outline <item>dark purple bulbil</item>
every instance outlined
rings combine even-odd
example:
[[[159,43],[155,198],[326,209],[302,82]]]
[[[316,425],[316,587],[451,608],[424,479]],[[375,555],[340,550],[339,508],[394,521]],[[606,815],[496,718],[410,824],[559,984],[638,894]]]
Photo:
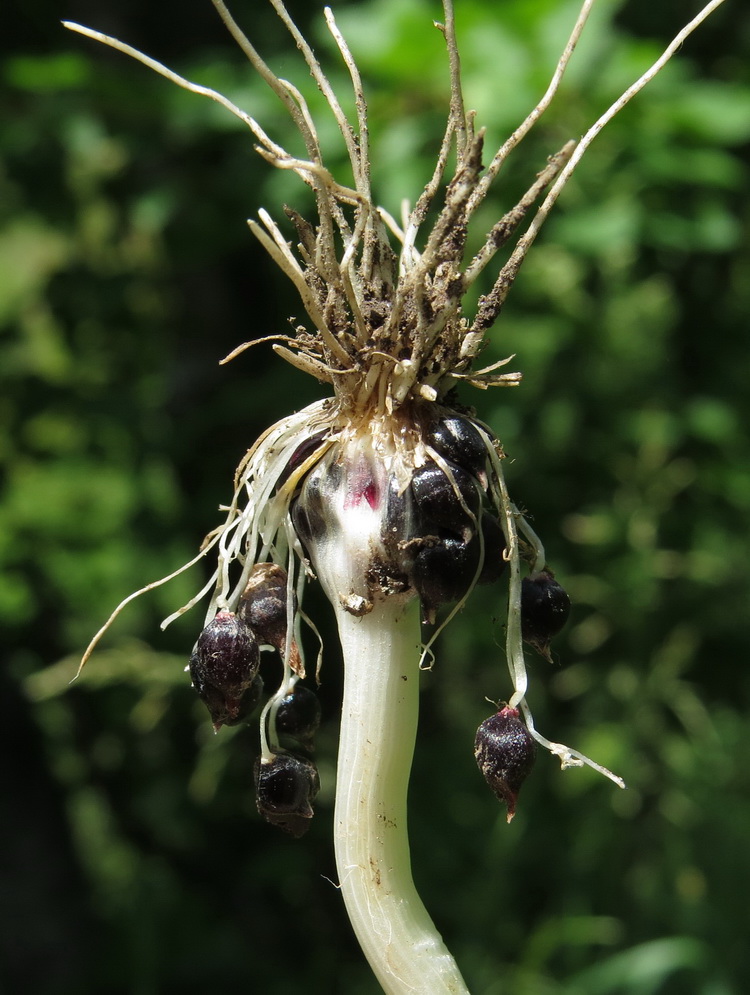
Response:
[[[227,697],[225,693],[207,683],[200,686],[195,681],[195,654],[191,659],[189,668],[195,689],[206,706],[210,714],[215,731],[224,726],[236,726],[249,719],[259,703],[263,691],[264,683],[261,677],[258,673],[248,688],[239,698]]]
[[[276,564],[267,562],[254,565],[237,609],[237,614],[252,630],[260,644],[270,644],[282,653],[286,642],[287,626],[287,572]]]
[[[264,819],[297,839],[309,829],[313,813],[312,804],[319,790],[319,778],[316,766],[308,759],[295,756],[289,753],[274,754],[270,761],[258,759],[255,766],[256,800],[258,811]]]
[[[468,591],[474,579],[481,584],[494,583],[501,575],[505,567],[504,551],[505,541],[502,530],[495,516],[489,512],[482,512],[480,520],[482,544],[478,534],[474,533],[467,541],[445,529],[438,529],[436,535],[430,535],[426,525],[422,530],[425,534],[424,543],[414,556],[411,568],[411,581],[421,600],[425,619],[432,622],[437,607],[460,600]],[[482,565],[477,577],[480,559],[483,555]],[[455,501],[455,495],[451,490],[451,496]]]
[[[455,415],[447,415],[429,424],[424,436],[425,442],[447,460],[466,470],[476,477],[482,477],[485,471],[487,452],[484,440],[475,426],[468,419]]]
[[[426,617],[430,620],[436,608],[443,604],[459,600],[467,591],[476,572],[477,560],[470,547],[460,539],[450,536],[436,539],[435,543],[421,548],[415,557],[412,572],[412,583],[419,595]]]
[[[194,687],[201,698],[207,705],[216,729],[225,724],[235,724],[254,707],[252,689],[258,670],[260,659],[259,647],[253,633],[243,620],[229,612],[220,612],[201,632],[190,660],[189,669]],[[254,690],[259,698],[261,685]],[[249,691],[251,697],[245,698]]]
[[[277,734],[291,737],[310,749],[321,719],[321,707],[318,697],[313,691],[298,683],[291,692],[282,699],[277,708],[275,722]]]
[[[452,483],[440,467],[433,463],[428,463],[415,471],[412,477],[411,486],[418,512],[424,523],[424,532],[429,531],[431,527],[442,528],[461,537],[465,541],[469,540],[475,529],[475,524],[461,503]],[[481,501],[474,478],[469,473],[457,466],[451,466],[451,470],[458,490],[467,508],[477,517],[480,509]]]
[[[521,607],[521,616],[522,638],[548,659],[551,638],[561,630],[567,621],[570,611],[570,600],[566,592],[554,578],[552,571],[546,568],[522,580]]]
[[[507,804],[507,821],[511,821],[515,813],[518,794],[522,785],[533,767],[536,755],[536,743],[521,718],[517,709],[506,706],[485,720],[478,728],[475,740],[475,755],[479,768],[496,797]]]
[[[421,599],[424,619],[433,622],[438,607],[462,599],[475,581],[482,584],[496,582],[505,567],[505,540],[494,508],[488,508],[487,451],[483,437],[469,419],[447,414],[430,422],[425,428],[425,441],[441,458],[440,465],[431,458],[413,470],[408,484],[392,479],[385,494],[379,494],[373,481],[373,500],[384,506],[381,530],[382,549],[379,560],[373,563],[370,576],[374,591],[400,592],[413,588]],[[292,521],[300,541],[310,550],[327,535],[330,495],[337,487],[336,475],[343,473],[340,462],[323,459],[306,479],[291,509]]]

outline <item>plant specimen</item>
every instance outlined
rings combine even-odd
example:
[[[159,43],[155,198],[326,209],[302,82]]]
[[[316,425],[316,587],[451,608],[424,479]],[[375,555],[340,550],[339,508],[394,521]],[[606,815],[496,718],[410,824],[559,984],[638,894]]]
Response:
[[[548,657],[550,640],[565,622],[570,602],[546,563],[543,545],[508,494],[503,471],[503,449],[490,428],[457,401],[456,386],[516,386],[521,374],[505,371],[510,358],[483,368],[476,362],[528,250],[570,175],[601,128],[653,77],[690,33],[722,1],[714,0],[678,34],[659,60],[612,105],[578,142],[571,141],[549,158],[516,205],[491,227],[478,251],[467,259],[467,229],[508,157],[550,105],[594,3],[584,1],[546,93],[501,148],[486,157],[483,133],[464,106],[453,4],[445,0],[443,24],[451,95],[447,123],[432,175],[412,208],[398,220],[373,200],[366,99],[358,69],[329,9],[325,18],[351,79],[357,121],[349,121],[313,51],[279,0],[270,1],[300,51],[338,124],[348,153],[353,183],[341,183],[326,166],[315,122],[301,91],[271,71],[220,0],[213,3],[243,52],[289,113],[305,145],[306,158],[295,157],[271,139],[258,122],[218,92],[193,84],[123,43],[76,25],[68,26],[131,55],[182,87],[216,100],[250,127],[259,154],[274,167],[295,172],[315,195],[314,218],[285,209],[295,246],[264,209],[249,227],[298,291],[311,325],[240,345],[225,362],[259,341],[271,341],[277,354],[329,386],[332,395],[286,417],[263,433],[239,466],[225,521],[209,535],[195,560],[213,554],[216,566],[206,587],[164,624],[209,596],[205,622],[190,659],[190,676],[216,728],[248,720],[263,694],[258,672],[260,647],[272,648],[281,661],[281,679],[260,713],[260,753],[255,772],[258,808],[265,819],[296,837],[308,829],[319,784],[312,745],[319,717],[315,695],[298,683],[306,674],[300,627],[310,623],[301,605],[308,580],[320,583],[336,614],[345,667],[334,834],[341,889],[356,935],[385,992],[465,992],[467,987],[414,889],[410,868],[405,799],[416,731],[419,669],[431,664],[436,633],[458,613],[476,584],[507,584],[506,655],[513,687],[506,701],[477,731],[475,756],[488,784],[513,815],[522,782],[532,768],[538,744],[559,758],[563,768],[589,764],[622,787],[621,779],[574,749],[546,738],[535,728],[528,702],[524,642]],[[465,312],[465,296],[523,224],[524,230],[472,315]],[[421,625],[435,625],[440,612],[441,625],[425,643]],[[83,660],[124,605],[142,591],[125,600],[91,644]]]

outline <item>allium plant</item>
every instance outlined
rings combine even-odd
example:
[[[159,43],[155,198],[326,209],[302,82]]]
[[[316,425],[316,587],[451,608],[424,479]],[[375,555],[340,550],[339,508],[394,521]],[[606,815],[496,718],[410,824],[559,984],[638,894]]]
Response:
[[[563,768],[589,764],[623,788],[623,780],[575,750],[538,733],[528,705],[524,643],[548,656],[549,642],[567,618],[568,598],[546,563],[542,544],[509,496],[503,473],[503,449],[490,428],[457,400],[456,387],[466,383],[480,388],[517,386],[522,374],[505,370],[509,360],[478,368],[477,359],[529,248],[570,175],[601,128],[655,75],[691,32],[722,0],[713,0],[676,37],[659,60],[616,101],[578,142],[571,141],[548,159],[518,203],[490,229],[477,253],[467,257],[467,231],[504,162],[551,103],[594,3],[584,1],[546,93],[504,144],[489,157],[473,114],[464,107],[452,1],[442,0],[450,93],[447,123],[432,175],[412,208],[398,221],[373,199],[366,102],[359,71],[329,9],[325,20],[351,77],[357,121],[349,121],[319,62],[280,0],[269,0],[307,64],[343,134],[354,184],[341,183],[327,168],[315,125],[302,92],[270,70],[220,0],[212,2],[251,64],[285,107],[304,142],[307,158],[295,158],[269,137],[257,121],[216,91],[191,83],[126,44],[74,24],[67,26],[133,56],[176,84],[217,101],[249,126],[260,155],[275,168],[294,171],[315,195],[316,215],[309,219],[286,207],[286,228],[295,231],[295,245],[264,209],[249,227],[298,292],[310,322],[290,335],[273,335],[239,346],[227,360],[260,341],[271,341],[278,355],[330,387],[330,395],[270,426],[241,462],[224,522],[207,537],[197,558],[216,557],[209,584],[164,622],[164,626],[208,596],[205,622],[190,659],[189,672],[216,728],[249,720],[263,693],[258,671],[260,648],[272,649],[281,661],[281,679],[260,713],[260,753],[255,772],[258,807],[265,819],[297,837],[309,827],[318,780],[312,743],[320,715],[314,693],[298,683],[306,674],[300,626],[313,624],[302,610],[306,582],[316,579],[335,609],[345,669],[334,824],[335,849],[341,890],[356,935],[384,991],[432,994],[466,992],[465,983],[415,890],[410,870],[406,798],[416,730],[420,668],[432,665],[434,636],[460,610],[476,584],[507,584],[506,656],[511,679],[508,698],[477,730],[475,751],[481,771],[512,818],[521,784],[531,769],[538,744],[559,758]],[[467,293],[521,227],[526,226],[472,315],[463,308]],[[175,573],[126,598],[92,642],[81,664],[125,604]],[[422,627],[441,618],[441,625],[426,642]]]

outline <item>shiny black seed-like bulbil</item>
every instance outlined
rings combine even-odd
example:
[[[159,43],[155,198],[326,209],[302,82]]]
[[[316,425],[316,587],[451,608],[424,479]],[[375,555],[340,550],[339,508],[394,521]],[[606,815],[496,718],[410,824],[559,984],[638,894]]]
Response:
[[[248,719],[259,703],[264,687],[264,683],[260,674],[256,674],[250,687],[245,691],[240,700],[240,706],[237,714],[233,719],[230,715],[222,724],[232,726]]]
[[[521,618],[522,638],[549,660],[549,647],[551,638],[561,630],[567,621],[570,611],[570,600],[566,592],[554,578],[552,571],[546,568],[522,580],[521,605]]]
[[[423,532],[428,533],[431,527],[444,529],[468,541],[475,530],[475,526],[470,516],[464,508],[452,483],[440,467],[433,463],[428,463],[415,471],[412,477],[411,486],[419,515],[423,522]],[[457,487],[465,505],[474,515],[478,517],[481,503],[474,478],[468,473],[457,466],[450,466]]]
[[[426,541],[416,554],[411,569],[411,581],[422,602],[424,615],[427,621],[433,621],[435,610],[442,605],[460,600],[468,591],[475,577],[478,584],[492,583],[499,579],[505,567],[504,551],[505,545],[504,535],[497,520],[488,512],[484,512],[480,520],[483,540],[483,552],[478,535],[474,535],[468,543],[452,535],[442,535]],[[477,575],[480,553],[484,557],[481,569]]]
[[[312,748],[312,742],[321,720],[321,707],[317,695],[311,690],[304,686],[297,684],[292,691],[281,700],[276,711],[276,730],[279,735],[289,736],[308,748]]]
[[[483,439],[476,427],[468,419],[455,415],[448,415],[431,423],[425,434],[425,442],[442,456],[476,476],[484,476],[487,457],[487,450]]]
[[[317,769],[311,761],[284,752],[274,755],[269,762],[259,758],[255,766],[256,799],[258,811],[264,819],[296,838],[301,837],[309,828],[313,813],[312,804],[319,790],[319,778]]]
[[[521,718],[517,709],[506,706],[484,721],[478,728],[475,740],[475,755],[479,768],[496,797],[507,804],[507,822],[511,821],[515,813],[518,794],[522,785],[533,767],[536,755],[536,743]]]
[[[260,658],[259,647],[253,633],[243,620],[229,612],[220,612],[201,632],[190,660],[189,669],[193,684],[198,694],[206,704],[217,729],[224,724],[233,724],[239,721],[243,708],[243,697],[251,688],[256,677]]]
[[[237,614],[252,630],[261,644],[270,644],[281,652],[285,646],[287,629],[287,572],[276,564],[266,562],[257,564],[253,568],[237,608]]]
[[[435,610],[442,605],[459,600],[466,594],[476,572],[478,550],[454,537],[440,538],[433,544],[422,547],[415,557],[412,572],[412,583],[421,600],[425,618],[432,622]]]

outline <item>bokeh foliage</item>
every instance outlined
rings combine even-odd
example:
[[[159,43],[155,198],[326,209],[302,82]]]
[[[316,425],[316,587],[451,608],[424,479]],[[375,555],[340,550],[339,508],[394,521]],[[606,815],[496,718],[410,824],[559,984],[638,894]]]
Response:
[[[76,655],[120,598],[187,561],[229,496],[234,466],[264,426],[318,396],[318,386],[258,348],[224,368],[217,361],[245,338],[283,329],[302,308],[243,226],[258,207],[307,202],[290,175],[274,175],[254,154],[249,134],[214,105],[179,91],[135,64],[58,29],[59,14],[119,35],[247,106],[275,135],[289,135],[285,121],[205,5],[70,2],[63,11],[42,0],[17,9],[3,38],[0,194],[0,487],[3,785],[0,991],[141,995],[227,991],[372,995],[376,989],[351,937],[338,894],[330,839],[340,674],[334,638],[328,629],[319,751],[323,786],[314,827],[301,843],[281,838],[256,815],[250,784],[255,742],[251,728],[214,734],[182,671],[200,623],[199,609],[162,634],[157,623],[201,585],[201,568],[131,604],[75,686]],[[526,378],[519,389],[467,397],[506,445],[510,491],[529,512],[576,607],[553,667],[534,658],[530,699],[541,731],[593,755],[625,776],[630,788],[622,793],[586,770],[566,772],[542,756],[511,828],[481,782],[471,751],[475,727],[509,688],[502,658],[502,595],[482,590],[442,637],[436,669],[427,675],[412,792],[412,843],[418,887],[477,995],[738,995],[748,990],[746,894],[750,891],[750,785],[748,700],[750,471],[748,163],[750,144],[750,14],[730,1],[651,86],[598,138],[527,262],[497,326],[488,361],[514,352]],[[434,5],[422,0],[364,0],[336,10],[369,85],[378,197],[394,213],[427,179],[446,111],[446,76]],[[488,228],[553,151],[584,129],[650,61],[686,17],[683,3],[603,3],[581,44],[557,104],[514,158],[482,214]],[[534,103],[547,81],[575,6],[558,0],[457,0],[467,99],[496,146]],[[234,12],[280,73],[305,84],[291,44],[264,5]],[[323,55],[331,55],[318,9],[300,1],[292,9]],[[325,603],[312,592],[310,612],[328,622]],[[336,156],[335,130],[320,129]]]

